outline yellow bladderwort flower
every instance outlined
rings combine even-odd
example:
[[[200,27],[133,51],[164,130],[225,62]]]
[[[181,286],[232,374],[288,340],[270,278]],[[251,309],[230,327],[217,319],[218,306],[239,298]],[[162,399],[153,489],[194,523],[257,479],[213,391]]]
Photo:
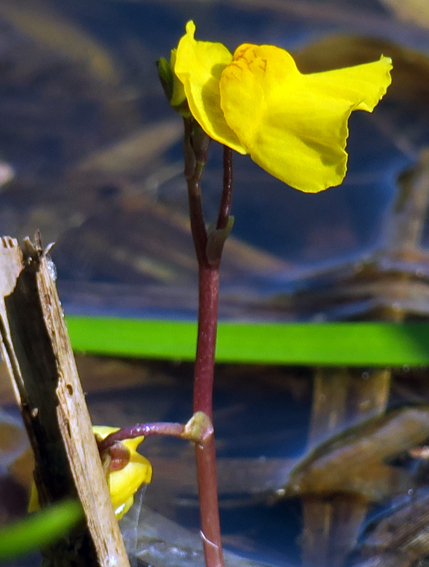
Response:
[[[152,467],[149,461],[137,452],[138,445],[144,440],[144,436],[140,436],[132,439],[127,439],[117,443],[121,450],[120,458],[116,457],[114,451],[112,451],[112,459],[107,472],[107,481],[112,502],[116,517],[119,519],[129,510],[134,502],[134,495],[142,484],[151,482],[152,476]],[[93,426],[93,430],[98,440],[102,440],[112,433],[120,429],[106,426]],[[29,512],[36,511],[39,507],[38,495],[35,483],[33,483],[31,489],[30,503],[28,509]]]
[[[124,440],[118,443],[125,447],[129,453],[129,460],[124,467],[122,462],[115,467],[113,459],[107,474],[107,481],[112,502],[116,517],[119,519],[130,509],[134,502],[134,495],[143,483],[150,483],[152,478],[152,466],[148,460],[137,452],[138,445],[144,440],[144,436],[140,436],[135,438]],[[104,426],[94,426],[93,429],[96,436],[99,440],[102,440],[112,433],[120,429]]]
[[[310,74],[301,74],[289,52],[274,46],[243,44],[232,55],[223,44],[194,40],[195,25],[191,20],[186,26],[186,33],[180,40],[172,62],[174,73],[183,85],[190,111],[195,119],[210,137],[242,154],[249,154],[253,160],[269,173],[295,188],[307,192],[316,192],[341,184],[347,169],[346,141],[348,136],[348,118],[353,110],[363,110],[371,112],[383,96],[391,82],[390,71],[393,65],[390,58],[382,56],[379,61],[336,70]]]

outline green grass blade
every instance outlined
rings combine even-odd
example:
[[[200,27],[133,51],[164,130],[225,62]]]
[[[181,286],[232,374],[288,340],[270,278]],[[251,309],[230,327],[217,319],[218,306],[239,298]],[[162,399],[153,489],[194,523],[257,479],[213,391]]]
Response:
[[[11,525],[7,525],[0,530],[0,561],[28,554],[54,542],[67,533],[79,520],[83,518],[83,511],[79,501],[65,501],[51,506],[29,516]]]
[[[235,323],[226,322],[219,325],[217,350],[217,362],[310,365],[384,366],[416,366],[429,364],[429,323],[408,323],[402,324],[373,322],[345,323],[289,323],[285,324]],[[196,326],[194,322],[69,316],[67,322],[73,346],[76,351],[99,354],[162,359],[193,360],[195,354]]]

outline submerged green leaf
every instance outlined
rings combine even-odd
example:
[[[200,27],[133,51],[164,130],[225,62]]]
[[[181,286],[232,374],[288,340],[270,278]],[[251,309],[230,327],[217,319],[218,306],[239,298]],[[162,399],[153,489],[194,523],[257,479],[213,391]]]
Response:
[[[218,362],[278,364],[365,366],[415,366],[429,364],[429,325],[425,323],[406,323],[402,324],[383,322],[333,323],[290,323],[282,324],[221,322],[219,326],[216,357]],[[125,318],[68,316],[67,323],[73,348],[81,352],[136,357],[167,359],[193,360],[195,356],[196,324],[188,321],[156,320],[144,320]]]

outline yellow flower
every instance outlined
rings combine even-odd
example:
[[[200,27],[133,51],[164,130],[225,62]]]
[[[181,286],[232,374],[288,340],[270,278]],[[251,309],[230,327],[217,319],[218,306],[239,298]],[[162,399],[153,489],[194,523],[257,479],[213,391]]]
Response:
[[[121,446],[126,448],[125,452],[127,455],[126,463],[124,466],[118,465],[111,467],[107,474],[107,481],[112,502],[116,517],[119,519],[130,509],[134,501],[134,495],[139,488],[144,483],[150,483],[152,476],[152,468],[150,462],[136,451],[138,446],[144,439],[144,435],[132,439],[128,439],[120,442]],[[93,430],[98,440],[102,440],[112,433],[120,429],[106,426],[93,426]],[[32,483],[30,500],[28,511],[32,512],[39,509],[39,503],[37,489],[34,482]]]
[[[129,461],[124,467],[117,470],[109,471],[107,475],[107,481],[112,502],[116,517],[119,519],[129,510],[134,502],[134,495],[143,483],[150,483],[152,478],[152,466],[148,460],[137,452],[138,445],[144,440],[144,436],[140,436],[132,439],[127,439],[120,442],[121,445],[125,446],[129,453]],[[102,440],[112,433],[120,429],[106,426],[94,426],[93,429],[96,436],[99,440]]]
[[[348,119],[353,109],[371,112],[385,93],[391,82],[390,71],[393,65],[390,58],[382,56],[379,61],[342,69],[310,74],[301,74],[289,52],[274,46],[243,44],[233,54],[222,44],[194,40],[195,24],[191,21],[186,26],[186,33],[179,42],[173,61],[175,75],[182,83],[191,113],[204,130],[210,137],[242,154],[247,154],[266,171],[293,187],[306,192],[317,192],[341,183],[346,173],[347,165],[346,140],[348,136]]]

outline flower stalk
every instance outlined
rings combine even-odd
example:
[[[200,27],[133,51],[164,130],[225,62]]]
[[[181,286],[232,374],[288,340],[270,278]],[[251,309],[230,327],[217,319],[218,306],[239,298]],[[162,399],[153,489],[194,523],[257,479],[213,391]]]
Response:
[[[100,456],[109,455],[111,459],[118,443],[138,438],[142,440],[149,435],[168,435],[192,441],[195,445],[198,486],[201,522],[201,534],[207,567],[224,567],[221,539],[217,484],[214,429],[212,424],[213,410],[213,386],[218,313],[219,271],[224,243],[232,228],[233,219],[230,215],[231,208],[233,180],[232,175],[232,150],[224,146],[224,165],[223,188],[218,217],[215,226],[207,230],[204,219],[201,192],[201,182],[206,162],[210,139],[193,118],[184,117],[184,141],[185,175],[187,181],[191,229],[198,265],[199,285],[198,334],[194,372],[193,415],[186,425],[163,422],[139,424],[109,432],[103,438],[97,439]]]
[[[203,444],[208,437],[213,434],[213,428],[210,419],[202,412],[196,412],[185,425],[174,422],[155,422],[135,425],[115,430],[101,439],[97,439],[99,453],[102,455],[122,441],[154,435],[158,435],[171,436],[191,441],[195,443]]]
[[[224,243],[232,227],[230,214],[232,195],[232,151],[228,148],[224,148],[224,173],[223,188],[218,219],[214,229],[206,230],[204,219],[201,195],[201,181],[207,154],[209,139],[194,120],[185,118],[185,172],[187,180],[191,227],[198,264],[199,285],[198,333],[194,377],[193,407],[194,415],[202,411],[212,422],[213,410],[212,405],[216,340],[217,330],[219,282],[219,269]],[[224,567],[222,550],[217,485],[214,429],[211,433],[204,441],[195,444],[201,523],[201,532],[207,567]]]
[[[195,444],[197,473],[201,523],[201,534],[207,567],[224,567],[221,539],[217,483],[214,428],[212,423],[213,413],[213,386],[218,313],[219,271],[224,243],[230,232],[233,224],[233,218],[230,214],[231,209],[233,181],[232,150],[224,145],[224,165],[223,188],[217,221],[213,227],[207,229],[204,220],[201,191],[201,181],[207,159],[207,155],[210,139],[193,118],[184,117],[184,140],[185,176],[187,180],[191,230],[198,263],[199,287],[198,331],[196,357],[194,370],[193,415],[186,425],[164,422],[140,424],[114,431],[102,439],[98,440],[99,451],[102,456],[113,449],[118,442],[150,435],[168,435],[190,440]]]

